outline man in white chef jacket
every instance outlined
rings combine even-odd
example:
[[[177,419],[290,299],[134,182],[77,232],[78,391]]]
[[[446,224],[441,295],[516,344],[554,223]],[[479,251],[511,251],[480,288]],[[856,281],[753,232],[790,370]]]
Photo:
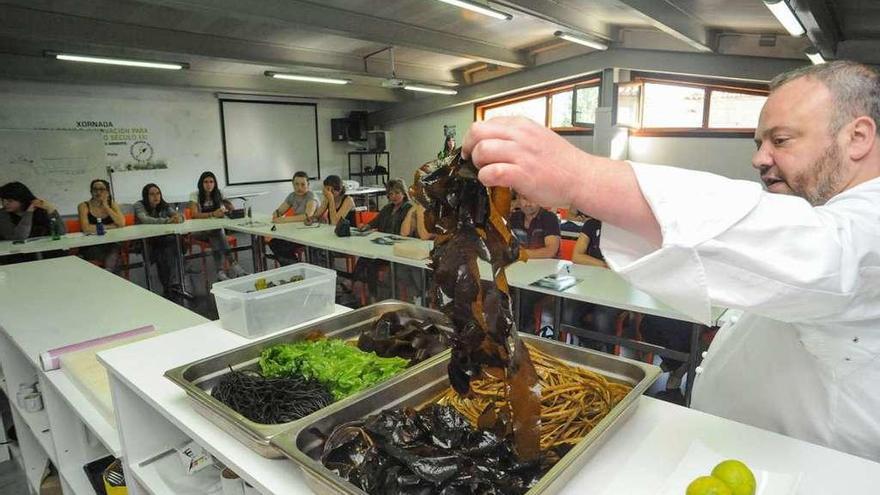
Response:
[[[875,70],[849,61],[804,68],[775,78],[755,132],[756,149],[752,164],[765,185],[689,170],[611,160],[583,153],[554,133],[525,119],[502,118],[474,124],[462,148],[481,167],[480,178],[486,185],[509,185],[545,205],[569,204],[604,222],[602,249],[610,266],[632,283],[698,320],[709,323],[711,305],[742,309],[742,317],[719,331],[696,378],[692,406],[710,413],[880,461],[880,149],[880,78]]]

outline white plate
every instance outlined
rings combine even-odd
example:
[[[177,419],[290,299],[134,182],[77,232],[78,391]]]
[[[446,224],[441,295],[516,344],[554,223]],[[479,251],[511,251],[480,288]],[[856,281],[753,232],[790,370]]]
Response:
[[[712,469],[720,462],[731,458],[708,447],[699,440],[694,440],[676,468],[657,493],[661,495],[684,495],[689,484],[698,477],[711,474]],[[739,459],[747,464],[756,477],[756,495],[794,495],[800,480],[801,473],[783,473],[764,470],[758,465],[750,463],[748,459]]]

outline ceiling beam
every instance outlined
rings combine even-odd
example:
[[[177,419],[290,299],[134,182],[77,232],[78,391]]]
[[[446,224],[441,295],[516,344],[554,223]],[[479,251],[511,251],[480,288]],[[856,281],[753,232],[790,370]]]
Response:
[[[844,40],[837,43],[836,58],[856,61],[869,64],[880,65],[880,40]]]
[[[381,125],[405,120],[462,105],[466,105],[535,88],[541,86],[594,74],[608,68],[616,68],[699,76],[725,78],[756,82],[767,82],[780,73],[806,65],[806,60],[798,60],[666,51],[612,48],[606,51],[599,51],[539,66],[459,89],[458,96],[434,96],[398,103],[370,114],[370,122]]]
[[[5,79],[82,84],[108,84],[171,87],[200,91],[281,95],[293,97],[346,99],[391,102],[397,102],[403,97],[399,91],[380,87],[350,84],[344,86],[312,84],[300,85],[259,75],[247,75],[191,70],[170,71],[119,67],[94,64],[62,62],[49,58],[0,53],[0,78]],[[0,51],[5,51],[4,41],[0,38]]]
[[[581,9],[575,8],[570,5],[559,2],[543,0],[495,0],[494,3],[546,21],[561,29],[574,31],[594,36],[609,41],[614,41],[614,31],[611,25],[598,20],[595,16],[588,15]]]
[[[270,66],[279,69],[283,68],[341,72],[378,81],[390,74],[390,64],[382,59],[370,60],[374,73],[365,73],[362,57],[323,51],[298,49],[276,44],[237,39],[209,34],[182,31],[147,25],[138,25],[91,18],[75,14],[50,12],[17,6],[0,5],[0,35],[30,41],[33,55],[50,48],[44,41],[49,41],[84,48],[95,47],[104,51],[95,54],[123,56],[134,50],[139,50],[175,54],[185,62],[188,55],[249,64]],[[448,71],[400,63],[397,67],[399,77],[419,81],[455,83],[453,75]]]
[[[141,0],[145,4],[160,5],[192,11],[205,12],[227,17],[298,27],[305,30],[324,32],[361,40],[445,54],[517,68],[528,66],[527,56],[523,53],[478,40],[414,25],[300,0]]]
[[[841,38],[837,24],[834,20],[824,0],[788,0],[806,31],[806,35],[813,45],[822,55],[826,59],[834,59],[836,55],[837,45]]]
[[[714,43],[711,32],[707,29],[701,20],[667,0],[617,0],[643,16],[654,26],[664,32],[686,43],[698,51],[703,52],[712,52]]]

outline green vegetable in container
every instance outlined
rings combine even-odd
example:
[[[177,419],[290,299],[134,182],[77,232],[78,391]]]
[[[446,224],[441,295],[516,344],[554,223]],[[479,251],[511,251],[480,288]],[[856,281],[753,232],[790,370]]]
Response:
[[[377,356],[374,352],[365,352],[338,339],[323,340],[274,345],[263,350],[260,359],[260,365],[263,376],[271,378],[299,374],[308,379],[315,379],[329,389],[336,401],[384,381],[403,370],[410,364],[406,359],[395,357],[386,358]]]

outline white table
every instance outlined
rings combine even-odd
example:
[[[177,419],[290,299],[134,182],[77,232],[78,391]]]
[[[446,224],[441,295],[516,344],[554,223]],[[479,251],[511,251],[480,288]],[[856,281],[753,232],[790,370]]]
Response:
[[[0,312],[0,358],[18,435],[24,467],[31,486],[37,488],[46,459],[51,459],[60,471],[65,493],[88,494],[91,490],[81,466],[110,453],[118,455],[121,450],[116,430],[62,370],[42,371],[38,354],[47,350],[109,335],[149,324],[155,325],[161,331],[171,331],[205,322],[203,317],[76,257],[65,257],[0,267],[0,298],[3,308]],[[19,383],[29,383],[39,380],[45,409],[35,413],[25,412],[14,402]]]
[[[632,346],[640,347],[668,358],[679,359],[687,362],[687,385],[684,392],[685,400],[689,403],[700,350],[700,337],[703,327],[697,322],[642,291],[638,290],[613,271],[602,268],[578,265],[566,260],[550,259],[536,259],[512,264],[506,270],[509,285],[517,292],[514,299],[517,304],[515,316],[521,329],[519,303],[522,299],[522,290],[545,294],[552,297],[554,328],[560,330],[564,301],[570,300],[595,304],[694,323],[691,332],[688,353],[637,342],[627,342]],[[417,268],[421,277],[422,301],[425,301],[427,260],[395,256],[393,246],[376,244],[371,240],[388,234],[374,233],[368,236],[336,237],[333,227],[325,224],[306,226],[302,223],[277,224],[274,232],[271,225],[252,227],[238,225],[229,228],[252,234],[252,245],[257,245],[265,234],[314,248],[374,259],[389,261],[391,284],[391,298],[397,298],[396,266],[400,264]],[[536,281],[559,272],[569,273],[580,280],[579,284],[561,291],[531,285]],[[434,242],[409,238],[399,242],[420,245],[427,253]],[[581,335],[596,339],[613,338],[587,329],[577,329]],[[481,279],[491,281],[491,269],[487,263],[480,261]],[[726,309],[713,307],[711,324],[716,324]],[[254,250],[255,258],[262,258],[262,248]]]
[[[263,493],[309,493],[300,474],[288,461],[266,459],[254,453],[223,430],[207,420],[193,409],[184,391],[163,376],[165,371],[249,343],[248,339],[222,329],[217,322],[210,322],[180,331],[99,353],[98,358],[108,369],[126,466],[129,495],[162,494],[208,493],[220,474],[216,471],[207,479],[188,490],[182,487],[186,478],[175,455],[155,458],[192,438]],[[347,312],[348,308],[336,305],[335,315]]]
[[[289,460],[271,460],[260,457],[193,409],[184,391],[162,376],[165,370],[243,345],[247,341],[239,336],[220,330],[215,323],[208,323],[98,354],[110,372],[127,465],[134,480],[128,485],[131,495],[146,493],[204,493],[216,476],[189,490],[175,488],[184,477],[174,457],[141,463],[189,439],[195,440],[264,494],[300,494],[309,492],[302,473]],[[880,479],[880,464],[643,396],[633,415],[599,447],[588,463],[562,491],[566,494],[596,493],[608,495],[657,493],[694,441],[699,441],[727,457],[743,459],[753,467],[781,472],[803,473],[798,495],[875,493]]]
[[[49,237],[34,238],[21,243],[13,241],[0,241],[0,257],[17,254],[39,254],[49,251],[66,250],[98,245],[131,241],[139,241],[143,242],[144,269],[147,274],[145,279],[148,290],[152,288],[149,273],[150,260],[148,247],[146,243],[146,239],[167,235],[175,235],[179,246],[183,235],[191,233],[227,228],[246,223],[249,219],[210,218],[206,219],[187,220],[178,224],[138,224],[115,229],[108,229],[103,236],[94,235],[78,232],[65,234],[58,240],[53,240]],[[180,254],[177,261],[179,280],[185,279],[183,258]],[[253,246],[257,249],[261,246]]]

